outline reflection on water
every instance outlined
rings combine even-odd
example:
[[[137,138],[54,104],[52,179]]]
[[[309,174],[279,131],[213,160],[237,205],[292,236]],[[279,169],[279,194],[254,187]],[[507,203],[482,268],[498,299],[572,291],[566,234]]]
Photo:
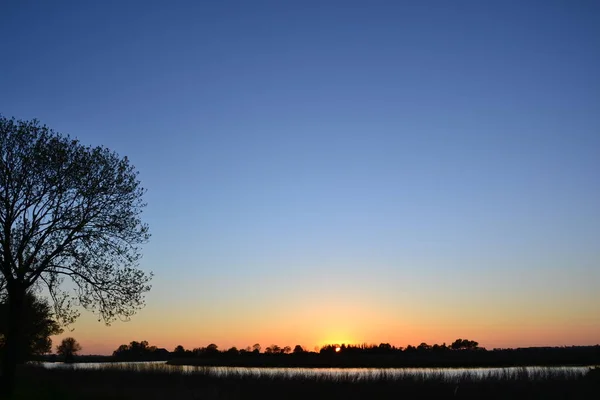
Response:
[[[43,362],[38,364],[48,368],[97,369],[118,369],[133,370],[141,372],[148,371],[159,371],[190,374],[197,373],[208,374],[218,376],[239,375],[261,377],[285,377],[294,378],[301,377],[310,378],[315,377],[319,378],[332,379],[344,378],[356,380],[367,380],[385,378],[391,379],[405,377],[418,378],[429,378],[456,379],[466,374],[472,377],[482,378],[500,376],[508,377],[526,374],[540,376],[562,373],[575,376],[587,374],[591,366],[534,367],[480,368],[329,368],[281,368],[217,367],[167,365],[163,360],[155,362],[127,362],[93,363],[81,363],[71,364]]]

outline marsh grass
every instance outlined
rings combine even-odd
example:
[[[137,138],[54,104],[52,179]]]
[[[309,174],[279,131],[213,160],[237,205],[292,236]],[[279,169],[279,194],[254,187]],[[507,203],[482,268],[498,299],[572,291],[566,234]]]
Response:
[[[100,366],[89,369],[65,368],[48,369],[34,365],[24,366],[19,372],[18,392],[14,399],[203,399],[399,399],[451,398],[456,399],[578,399],[597,398],[600,394],[600,381],[597,374],[566,370],[541,368],[531,369],[524,368],[504,369],[501,373],[493,372],[448,374],[443,372],[426,370],[401,373],[390,370],[375,370],[369,373],[358,374],[351,370],[316,374],[287,370],[279,371],[263,370],[250,372],[242,369],[222,370],[207,368],[195,368],[193,372],[159,363],[143,365],[125,363]]]

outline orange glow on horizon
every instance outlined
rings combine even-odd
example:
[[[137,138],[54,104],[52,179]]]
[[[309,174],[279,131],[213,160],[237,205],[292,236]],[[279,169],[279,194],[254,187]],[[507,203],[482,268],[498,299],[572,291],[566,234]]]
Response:
[[[455,315],[451,318],[447,314],[424,307],[426,312],[416,313],[417,306],[401,308],[397,311],[366,303],[352,303],[349,297],[345,303],[327,298],[324,305],[318,306],[311,297],[306,303],[292,304],[289,308],[271,310],[257,314],[246,312],[213,315],[201,308],[196,310],[193,318],[181,309],[167,310],[158,305],[146,309],[129,322],[117,322],[108,327],[98,322],[92,313],[83,313],[73,326],[74,332],[66,331],[61,335],[53,337],[53,351],[63,337],[74,336],[83,347],[81,354],[100,354],[109,355],[122,344],[145,340],[152,345],[172,351],[178,344],[190,349],[216,343],[222,351],[234,346],[240,349],[259,343],[263,349],[272,344],[294,347],[299,344],[310,351],[318,351],[325,345],[335,346],[389,343],[397,347],[416,346],[420,343],[448,345],[458,337],[478,341],[481,346],[489,349],[510,347],[596,345],[600,336],[600,322],[588,315],[597,315],[595,303],[579,308],[577,312],[537,313],[525,307],[513,312],[500,307],[492,314],[478,304],[473,305],[469,316]],[[546,315],[554,315],[552,320]]]

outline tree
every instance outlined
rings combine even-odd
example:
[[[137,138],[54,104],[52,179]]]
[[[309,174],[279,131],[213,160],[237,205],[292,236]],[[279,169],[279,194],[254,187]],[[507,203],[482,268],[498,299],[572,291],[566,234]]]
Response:
[[[296,354],[304,353],[305,351],[301,345],[296,345],[293,350],[293,353]]]
[[[420,351],[427,351],[431,350],[431,346],[424,342],[423,342],[417,346],[417,350]]]
[[[136,342],[138,341],[133,341],[128,345],[124,344],[119,346],[113,353],[113,358],[120,360],[142,361],[143,360],[163,360],[169,358],[170,352],[163,348],[158,348],[155,346],[150,346],[147,341]],[[176,347],[175,351],[177,351]]]
[[[82,349],[81,345],[72,337],[64,338],[59,346],[57,346],[57,353],[65,358],[65,362],[71,362],[75,354]]]
[[[261,348],[260,344],[257,343],[252,346],[252,352],[256,354],[260,353],[261,349]]]
[[[478,342],[465,339],[457,339],[450,345],[451,349],[456,350],[472,350],[477,349],[479,344]]]
[[[45,354],[51,352],[52,348],[52,341],[50,336],[59,334],[63,332],[59,324],[55,321],[51,306],[45,299],[38,297],[33,292],[28,292],[25,296],[22,312],[23,328],[21,332],[23,345],[18,355],[18,361],[24,361],[28,356]],[[8,304],[5,302],[0,303],[0,348],[3,348],[7,331]]]
[[[282,350],[281,348],[281,352],[285,354],[289,354],[291,351],[292,350],[290,346],[285,346]]]
[[[278,354],[281,352],[281,348],[278,345],[274,344],[265,349],[265,353],[270,354]]]
[[[12,391],[19,349],[22,345],[23,321],[21,317],[27,291],[33,287],[45,285],[53,301],[57,319],[66,324],[72,322],[78,314],[71,306],[78,304],[96,313],[107,325],[117,319],[127,319],[144,305],[144,293],[150,290],[149,281],[151,276],[138,269],[140,246],[149,239],[148,227],[140,219],[145,204],[142,199],[145,190],[141,187],[135,170],[126,157],[122,158],[105,147],[85,147],[79,141],[57,133],[35,121],[17,121],[0,116],[0,277],[8,303],[7,333],[2,365],[3,375],[0,385],[9,395]],[[75,289],[75,295],[71,297],[60,286],[67,279]]]
[[[231,356],[235,355],[239,355],[239,353],[238,349],[234,346],[235,347],[232,347],[226,351],[226,354]]]
[[[387,343],[380,343],[378,347],[378,351],[381,353],[388,353],[392,352],[393,348],[391,344]]]
[[[216,344],[212,343],[206,347],[206,351],[212,353],[218,352],[218,346]]]
[[[177,345],[179,346],[176,346],[173,352],[175,355],[181,357],[185,355],[185,350],[183,346],[181,345]]]

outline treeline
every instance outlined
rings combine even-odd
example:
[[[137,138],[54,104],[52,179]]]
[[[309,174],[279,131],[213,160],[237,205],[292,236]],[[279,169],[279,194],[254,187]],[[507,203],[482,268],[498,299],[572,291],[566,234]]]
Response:
[[[265,348],[263,352],[260,343],[241,349],[234,347],[221,351],[216,344],[186,350],[182,345],[177,345],[171,353],[167,349],[149,345],[148,341],[132,341],[129,345],[124,344],[118,347],[113,353],[113,358],[121,360],[144,360],[199,357],[203,358],[220,356],[260,355],[317,354],[339,353],[348,355],[353,354],[387,354],[401,352],[441,351],[450,350],[486,350],[477,346],[478,342],[462,339],[458,339],[449,346],[436,344],[432,346],[422,343],[418,346],[396,347],[387,343],[377,344],[345,345],[329,344],[321,347],[319,351],[308,351],[300,345],[296,345],[293,349],[289,346],[281,347],[275,344]]]
[[[165,361],[171,358],[171,352],[164,348],[158,348],[155,346],[150,346],[147,341],[136,342],[138,341],[133,341],[128,345],[124,344],[118,347],[113,353],[112,357],[118,361]]]
[[[170,351],[150,345],[146,341],[132,342],[128,345],[122,345],[114,351],[111,358],[115,361],[135,361],[168,360],[170,364],[215,366],[268,367],[479,367],[495,367],[537,365],[593,365],[600,364],[600,346],[544,347],[488,350],[479,346],[475,340],[457,339],[449,345],[421,343],[417,346],[396,347],[388,343],[355,345],[349,344],[329,344],[310,352],[298,344],[294,347],[271,345],[264,349],[258,344],[241,349],[234,347],[220,350],[216,344],[186,350],[181,344]]]

